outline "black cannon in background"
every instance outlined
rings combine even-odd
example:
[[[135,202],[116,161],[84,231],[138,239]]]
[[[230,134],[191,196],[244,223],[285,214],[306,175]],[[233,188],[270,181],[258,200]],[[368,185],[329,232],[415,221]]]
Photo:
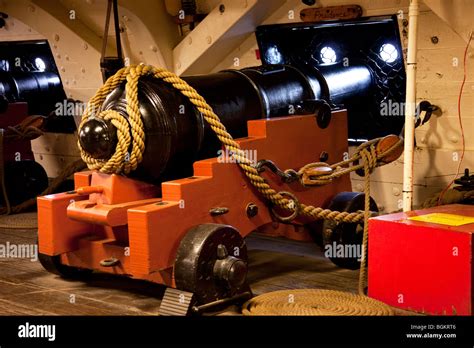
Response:
[[[5,112],[8,104],[22,102],[27,103],[29,115],[41,115],[47,117],[44,127],[45,131],[64,133],[72,133],[76,130],[73,115],[66,115],[58,113],[58,105],[63,104],[67,97],[48,42],[44,40],[37,40],[33,41],[22,41],[0,42],[0,113]]]
[[[2,167],[1,174],[4,178],[5,192],[0,200],[3,206],[2,211],[9,206],[15,206],[42,193],[48,185],[48,177],[42,166],[35,161],[31,148],[30,140],[41,135],[41,131],[49,131],[67,133],[72,133],[76,128],[72,117],[64,117],[56,114],[57,104],[62,104],[66,97],[49,45],[45,40],[34,41],[0,42],[0,126],[4,131],[2,139]]]

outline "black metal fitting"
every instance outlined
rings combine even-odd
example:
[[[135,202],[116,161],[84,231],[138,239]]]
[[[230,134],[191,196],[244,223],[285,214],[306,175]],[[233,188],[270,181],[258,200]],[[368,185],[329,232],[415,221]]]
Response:
[[[440,109],[438,106],[432,104],[428,101],[423,101],[417,106],[416,113],[416,121],[415,126],[416,128],[426,123],[430,120],[433,113],[439,113]],[[425,117],[421,120],[421,112],[422,112],[425,111],[426,113]]]
[[[0,28],[1,28],[5,27],[6,23],[5,19],[9,17],[8,16],[6,13],[2,12],[0,12]]]
[[[469,168],[466,168],[464,172],[464,176],[461,177],[455,180],[455,182],[457,185],[461,185],[463,188],[468,189],[470,190],[474,188],[474,175],[471,175],[470,172]]]
[[[285,171],[285,172],[278,168],[274,162],[270,160],[260,160],[255,166],[255,167],[259,173],[265,172],[266,168],[270,169],[270,170],[281,178],[283,182],[288,184],[297,181],[299,178],[298,174],[296,171],[290,170]]]
[[[96,118],[90,118],[81,128],[79,132],[79,141],[83,149],[91,156],[97,159],[107,159],[111,157],[114,152],[117,145],[117,131],[111,122]]]
[[[218,216],[226,214],[229,212],[229,209],[225,207],[216,207],[218,208],[214,208],[210,209],[209,214],[210,212],[211,216]]]
[[[322,151],[319,158],[320,162],[327,162],[329,159],[329,153],[325,151]]]
[[[249,203],[246,208],[246,211],[248,218],[252,218],[258,215],[259,209],[257,205],[253,203]]]

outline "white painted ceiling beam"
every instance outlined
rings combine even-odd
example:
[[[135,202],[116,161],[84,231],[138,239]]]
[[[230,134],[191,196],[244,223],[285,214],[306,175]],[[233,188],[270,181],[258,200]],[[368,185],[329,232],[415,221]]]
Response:
[[[172,70],[173,64],[173,49],[180,40],[178,26],[174,22],[172,16],[169,15],[165,7],[165,2],[161,0],[152,0],[139,1],[119,0],[120,6],[133,13],[141,22],[146,30],[148,30],[154,42],[145,47],[157,52],[163,57],[164,63],[163,67]],[[135,39],[142,40],[147,36],[142,33],[136,27],[135,34]]]
[[[443,20],[459,35],[467,42],[469,38],[470,32],[474,30],[474,0],[424,0],[425,4],[438,16]]]
[[[78,18],[74,15],[74,19],[70,18],[71,14],[70,11],[75,11],[75,9],[69,9],[63,6],[59,1],[41,0],[32,0],[33,3],[45,11],[51,16],[60,22],[70,30],[72,31],[84,41],[98,51],[100,51],[102,42],[101,37],[97,35]],[[44,18],[38,18],[38,20],[44,20]]]
[[[218,6],[210,12],[208,16],[180,43],[173,49],[174,67],[175,72],[180,75],[201,74],[210,72],[230,52],[240,45],[250,33],[285,2],[285,0],[224,0],[220,3],[226,9],[221,13],[222,7]]]

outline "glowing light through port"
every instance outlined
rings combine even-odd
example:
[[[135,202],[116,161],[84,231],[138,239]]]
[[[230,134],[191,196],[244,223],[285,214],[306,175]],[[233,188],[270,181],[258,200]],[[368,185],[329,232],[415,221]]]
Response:
[[[35,65],[37,69],[41,72],[44,72],[46,68],[46,65],[44,61],[40,58],[36,58],[35,61]]]
[[[282,54],[281,54],[276,46],[273,46],[269,48],[266,53],[266,57],[267,61],[271,64],[282,64],[283,58]]]
[[[398,51],[394,45],[388,43],[382,45],[379,52],[380,57],[384,62],[388,63],[392,63],[396,61],[398,59],[399,55]]]
[[[0,70],[7,71],[9,71],[9,64],[8,60],[2,60],[4,59],[0,60]]]
[[[326,46],[322,48],[320,53],[321,59],[321,61],[325,64],[331,64],[336,62],[337,58],[336,52],[335,51],[332,47]]]

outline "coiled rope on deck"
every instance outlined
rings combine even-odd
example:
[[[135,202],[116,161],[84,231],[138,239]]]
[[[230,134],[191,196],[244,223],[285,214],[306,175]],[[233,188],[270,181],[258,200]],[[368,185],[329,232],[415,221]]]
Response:
[[[272,316],[276,315],[299,316],[393,316],[394,312],[391,307],[383,303],[368,297],[340,291],[313,289],[299,289],[297,290],[284,290],[267,293],[253,298],[244,304],[242,314],[248,316]]]

